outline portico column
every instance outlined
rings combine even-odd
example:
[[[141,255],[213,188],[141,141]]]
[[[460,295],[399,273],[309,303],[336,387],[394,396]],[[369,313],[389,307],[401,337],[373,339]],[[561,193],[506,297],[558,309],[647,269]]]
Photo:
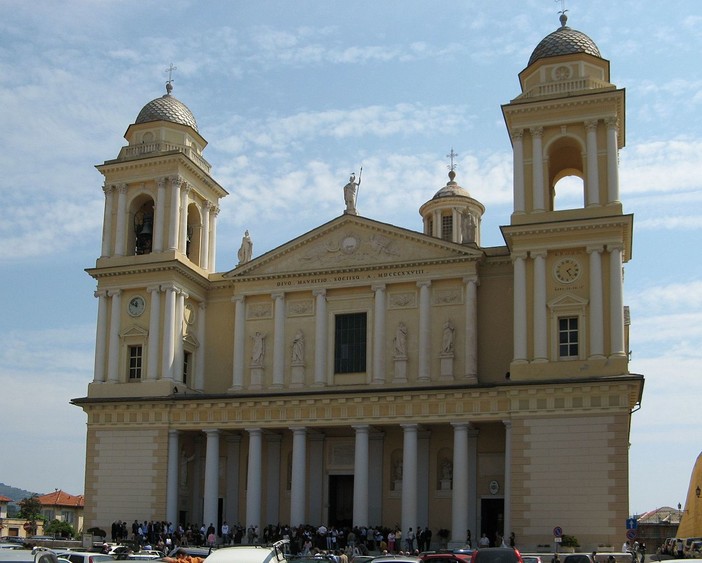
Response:
[[[183,181],[180,192],[180,212],[179,239],[178,246],[181,253],[186,255],[187,235],[187,228],[188,224],[187,219],[187,207],[188,195],[191,190],[190,185]]]
[[[290,503],[291,505],[290,524],[293,528],[307,523],[306,516],[306,482],[307,474],[306,461],[307,457],[306,444],[306,427],[295,427],[291,429],[293,433],[292,470]]]
[[[179,432],[172,429],[168,431],[168,447],[167,470],[167,487],[166,510],[166,517],[169,522],[178,522],[178,509],[179,457]]]
[[[177,290],[175,286],[171,284],[161,287],[165,292],[165,301],[163,325],[164,334],[163,335],[163,347],[161,379],[173,379],[173,372],[175,348],[174,325],[175,321],[176,301],[176,294]]]
[[[606,119],[607,131],[607,167],[608,189],[608,204],[615,203],[619,203],[619,185],[618,162],[618,122],[616,117]]]
[[[383,384],[385,380],[385,291],[386,287],[385,284],[375,284],[370,287],[374,292],[375,296],[374,303],[374,329],[373,352],[373,364],[372,383],[377,384]],[[367,526],[367,523],[362,524]]]
[[[200,254],[200,262],[201,266],[205,271],[210,269],[209,255],[210,239],[210,213],[213,206],[211,202],[207,201],[205,203],[202,215],[203,220],[202,225],[202,234],[201,238],[202,244]]]
[[[548,359],[547,344],[547,328],[546,285],[546,257],[547,253],[544,249],[543,250],[531,251],[530,254],[534,261],[534,358],[534,362],[546,362]]]
[[[179,207],[180,195],[180,187],[183,180],[179,177],[175,176],[170,178],[171,184],[171,192],[170,203],[171,207],[170,212],[170,219],[168,237],[168,250],[177,250],[178,246]]]
[[[604,322],[603,317],[604,313],[603,296],[602,264],[601,255],[603,249],[602,245],[587,246],[587,251],[589,255],[589,270],[590,304],[589,329],[590,359],[604,359]]]
[[[402,424],[403,432],[403,457],[402,490],[401,522],[403,538],[409,527],[417,527],[417,472],[418,452],[417,448],[418,430],[418,424]]]
[[[235,306],[234,321],[233,363],[232,385],[231,389],[235,391],[243,388],[245,361],[244,353],[245,345],[245,297],[240,295],[231,299]]]
[[[505,427],[505,465],[504,472],[505,476],[504,489],[504,518],[503,537],[509,537],[512,531],[511,516],[511,487],[512,465],[512,420],[505,420],[503,423]]]
[[[326,382],[326,359],[327,337],[326,289],[314,289],[313,294],[316,298],[315,325],[315,356],[314,379],[314,386],[324,386]]]
[[[597,120],[590,120],[585,122],[586,134],[587,170],[586,188],[587,199],[586,206],[597,206],[600,204],[599,191],[599,181],[597,135]]]
[[[369,514],[369,425],[361,425],[353,427],[355,434],[354,467],[353,516],[352,521],[354,526],[368,526],[369,522],[368,518]]]
[[[271,295],[274,302],[274,323],[273,346],[273,376],[271,388],[282,388],[284,384],[284,372],[285,362],[284,358],[285,346],[284,338],[285,320],[285,295],[282,291]]]
[[[246,429],[249,434],[249,451],[247,479],[246,518],[246,526],[261,526],[261,511],[262,489],[261,475],[262,471],[262,430],[259,428]]]
[[[165,201],[166,193],[165,186],[166,178],[162,177],[157,179],[157,193],[154,212],[153,241],[153,252],[163,252],[164,228]]]
[[[624,340],[623,286],[622,271],[622,252],[623,248],[621,244],[607,245],[607,249],[610,254],[610,321],[611,345],[610,356],[617,357],[626,355]]]
[[[115,239],[115,250],[114,254],[118,256],[125,256],[126,236],[126,202],[127,184],[122,184],[117,185],[118,194],[117,211],[117,221]]]
[[[514,328],[513,332],[514,336],[514,363],[526,363],[528,358],[527,351],[527,306],[526,259],[526,253],[515,253],[512,257],[513,261],[514,275],[514,299],[513,322]]]
[[[111,297],[111,305],[109,343],[108,370],[107,375],[108,382],[115,383],[119,381],[119,363],[120,341],[121,305],[121,290],[117,289],[115,290],[108,290],[108,296]]]
[[[197,309],[198,312],[196,321],[197,323],[197,335],[199,343],[199,348],[196,354],[194,388],[199,391],[204,390],[204,367],[205,355],[207,348],[205,329],[206,323],[206,314],[207,306],[205,302],[199,302]]]
[[[545,196],[543,166],[542,143],[543,127],[536,127],[530,129],[532,141],[532,189],[533,207],[534,211],[545,211]]]
[[[467,528],[474,533],[478,533],[477,524],[478,520],[477,513],[478,509],[477,478],[478,439],[478,430],[471,425],[467,425],[467,436],[468,462],[467,466],[468,478],[468,486],[467,499],[468,515]],[[477,541],[477,535],[474,535],[475,541]]]
[[[452,537],[451,542],[464,542],[466,530],[468,529],[468,513],[469,509],[468,500],[468,435],[467,430],[469,425],[465,423],[452,423],[454,433],[453,456],[452,509]]]
[[[98,309],[96,335],[96,346],[94,370],[94,382],[105,382],[105,361],[107,341],[107,298],[108,292],[104,290],[95,291],[94,295],[98,298]]]
[[[477,325],[477,287],[479,283],[477,276],[470,276],[463,279],[465,288],[465,378],[470,382],[477,383],[478,349],[477,340],[478,336]]]
[[[112,216],[114,200],[114,186],[110,185],[103,185],[103,190],[105,197],[102,238],[101,257],[106,257],[110,256],[112,240]]]
[[[161,289],[159,285],[147,287],[147,291],[150,295],[150,310],[148,342],[148,350],[146,370],[146,380],[156,380],[158,377],[158,358],[160,339],[160,295]]]
[[[430,281],[421,281],[416,284],[419,289],[419,323],[418,346],[418,381],[430,381],[430,317],[431,313],[430,306]]]
[[[217,526],[219,486],[219,443],[220,433],[218,429],[208,429],[204,431],[206,435],[206,448],[205,471],[203,508],[203,519],[206,526],[213,522]]]
[[[523,130],[519,130],[512,133],[513,151],[513,189],[514,213],[523,214],[526,208],[524,177],[523,137]]]
[[[211,215],[209,231],[210,230],[208,250],[208,269],[213,272],[216,271],[216,246],[217,242],[216,237],[216,231],[217,217],[219,213],[219,208],[213,205],[210,210]]]

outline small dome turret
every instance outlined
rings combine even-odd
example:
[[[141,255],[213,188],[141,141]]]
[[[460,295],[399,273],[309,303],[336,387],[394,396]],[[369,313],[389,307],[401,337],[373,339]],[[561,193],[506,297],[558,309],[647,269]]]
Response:
[[[173,87],[170,81],[166,84],[166,94],[147,103],[139,113],[135,121],[135,124],[157,121],[166,121],[188,126],[198,132],[197,121],[188,107],[173,96],[171,94]]]
[[[530,66],[538,60],[549,57],[580,53],[590,54],[601,59],[600,51],[592,39],[582,32],[573,29],[567,26],[567,15],[561,14],[560,19],[561,23],[561,27],[544,38],[537,46],[532,53],[528,65]]]

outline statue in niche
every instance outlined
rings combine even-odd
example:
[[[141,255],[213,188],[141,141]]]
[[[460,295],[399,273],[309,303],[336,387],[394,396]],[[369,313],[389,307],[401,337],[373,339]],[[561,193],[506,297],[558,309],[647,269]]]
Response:
[[[245,264],[252,259],[253,243],[248,230],[246,230],[244,235],[242,239],[242,242],[237,254],[239,261],[239,265]]]
[[[394,338],[394,350],[396,358],[402,358],[407,357],[407,327],[404,322],[400,321],[398,325],[396,330],[396,334]]]
[[[188,456],[184,448],[181,451],[180,469],[179,473],[180,481],[180,485],[183,486],[187,485],[188,479],[188,466],[191,461],[194,460],[195,456]]]
[[[251,358],[251,365],[254,367],[262,367],[265,353],[265,333],[257,331],[252,337],[253,342],[253,346]]]
[[[476,243],[476,233],[477,225],[473,214],[466,210],[462,212],[462,243]]]
[[[402,460],[397,460],[394,465],[394,478],[397,482],[398,481],[402,480],[403,476],[403,464]]]
[[[453,353],[454,349],[454,332],[455,330],[452,322],[449,318],[444,324],[443,328],[442,345],[441,353],[448,354]]]
[[[304,360],[304,335],[301,329],[298,329],[293,339],[291,354],[292,363],[302,363]]]
[[[442,462],[441,468],[441,472],[442,480],[452,480],[452,464],[450,460],[445,457]]]

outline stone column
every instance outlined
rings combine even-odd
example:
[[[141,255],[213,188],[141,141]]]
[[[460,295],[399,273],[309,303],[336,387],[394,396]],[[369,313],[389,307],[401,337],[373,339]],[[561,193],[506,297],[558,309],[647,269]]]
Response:
[[[245,296],[239,295],[232,298],[235,307],[234,322],[233,364],[232,385],[230,390],[235,391],[243,389],[245,362]]]
[[[117,221],[115,239],[115,255],[120,256],[125,256],[127,219],[126,202],[127,184],[120,184],[116,186],[118,191],[117,216]]]
[[[355,431],[354,470],[353,515],[352,521],[354,526],[369,526],[369,426],[367,425],[352,426]]]
[[[111,299],[110,327],[109,336],[109,349],[107,378],[108,382],[115,383],[119,381],[119,364],[120,342],[121,312],[121,289],[108,290],[107,294]]]
[[[467,430],[469,426],[467,423],[451,423],[454,430],[453,454],[452,511],[451,529],[452,533],[451,543],[463,543],[465,539],[465,533],[468,528],[468,514],[469,510],[468,499],[468,477],[469,473],[468,456],[468,435]]]
[[[274,323],[273,346],[273,376],[271,388],[282,388],[284,385],[285,355],[285,343],[284,339],[285,331],[285,296],[284,292],[278,292],[271,295],[274,302]]]
[[[153,241],[153,252],[163,252],[164,229],[166,191],[165,189],[166,177],[162,177],[157,179],[157,193],[154,212]]]
[[[314,386],[326,386],[326,359],[327,337],[326,289],[315,289],[312,294],[316,297],[315,336],[315,351]]]
[[[167,482],[166,517],[169,522],[178,522],[178,509],[179,457],[179,431],[171,429],[168,432],[168,447],[167,470]]]
[[[147,287],[147,291],[150,295],[150,312],[148,342],[148,350],[146,370],[146,380],[154,380],[158,379],[158,356],[160,348],[160,292],[161,290],[159,285],[156,285]]]
[[[419,323],[418,346],[418,374],[417,381],[426,382],[430,380],[430,323],[431,319],[430,296],[430,289],[431,281],[421,281],[416,284],[419,289]]]
[[[478,431],[471,425],[467,425],[468,457],[468,493],[467,497],[468,517],[467,529],[471,530],[475,543],[479,535],[477,510],[478,512],[477,474],[478,444]]]
[[[216,272],[216,229],[217,219],[220,209],[212,204],[211,210],[209,243],[208,250],[208,265],[209,271]]]
[[[209,260],[210,254],[210,213],[213,206],[212,202],[206,201],[202,213],[203,222],[202,225],[202,234],[201,239],[202,243],[200,254],[200,265],[205,270],[210,270],[210,264]]]
[[[477,307],[478,303],[477,296],[477,287],[479,283],[477,276],[470,276],[463,279],[465,287],[465,355],[464,359],[465,365],[464,371],[467,382],[472,383],[478,383],[477,373],[478,371],[478,352]]]
[[[403,459],[402,492],[401,522],[403,539],[409,527],[417,527],[417,467],[418,457],[417,453],[418,429],[418,424],[402,424],[403,432]]]
[[[611,342],[610,357],[621,357],[626,355],[624,337],[623,287],[622,268],[622,256],[623,246],[620,244],[606,245],[610,255],[610,322]]]
[[[373,355],[373,363],[372,384],[385,384],[385,308],[385,295],[386,284],[374,284],[370,287],[374,292],[375,296],[374,301],[374,322]]]
[[[503,421],[505,428],[505,466],[504,470],[505,474],[504,491],[504,516],[503,537],[508,538],[512,531],[511,516],[511,491],[512,461],[512,420]]]
[[[240,472],[240,455],[241,437],[238,435],[225,435],[226,451],[226,467],[225,471],[226,477],[226,488],[225,519],[229,522],[239,522],[241,519],[239,515],[239,494]]]
[[[291,486],[290,505],[291,503],[290,526],[296,527],[307,523],[306,516],[306,485],[307,471],[306,462],[307,458],[306,441],[306,436],[307,432],[305,427],[292,427],[293,437],[292,466]]]
[[[173,376],[175,381],[184,383],[184,375],[183,371],[184,363],[184,308],[185,300],[190,296],[182,290],[177,292],[176,303],[176,307],[174,329],[175,346]],[[191,382],[187,384],[190,386]]]
[[[180,193],[180,212],[179,238],[178,247],[182,254],[186,255],[187,239],[187,231],[188,223],[187,219],[188,205],[188,194],[190,193],[191,189],[190,185],[186,182],[182,182]]]
[[[536,127],[530,129],[532,140],[532,188],[533,210],[537,212],[545,211],[545,193],[542,146],[543,127]]]
[[[440,210],[433,210],[433,236],[437,238],[441,238],[442,229],[441,218],[441,214]]]
[[[201,391],[205,390],[204,389],[205,354],[207,345],[205,329],[206,323],[206,315],[207,305],[203,301],[198,304],[198,312],[196,321],[197,325],[197,336],[199,343],[199,347],[196,354],[195,363],[194,389]]]
[[[607,168],[608,190],[608,204],[616,203],[620,203],[619,198],[619,185],[618,162],[618,122],[616,117],[606,119],[607,131]]]
[[[203,513],[203,493],[201,485],[202,481],[202,463],[201,465],[203,439],[202,435],[198,433],[194,440],[194,459],[192,475],[191,498],[192,513],[193,513],[192,522],[201,522],[204,520]]]
[[[103,185],[103,190],[105,198],[102,236],[101,257],[106,257],[110,256],[112,244],[112,216],[114,201],[114,186]]]
[[[534,362],[539,363],[548,361],[548,352],[547,347],[548,337],[547,328],[548,324],[547,319],[546,292],[546,250],[538,250],[529,252],[534,261],[534,313],[533,317],[534,329]]]
[[[175,329],[176,297],[177,289],[173,284],[161,286],[165,294],[165,300],[163,326],[164,332],[162,342],[163,342],[162,369],[162,379],[173,379],[174,360],[175,350]]]
[[[523,214],[526,209],[524,174],[523,139],[523,129],[512,132],[513,154],[513,189],[514,211],[517,214]]]
[[[586,206],[600,206],[599,189],[599,176],[598,157],[597,134],[597,120],[590,120],[585,122],[586,136],[587,170],[586,187]]]
[[[249,434],[249,450],[247,479],[246,518],[246,527],[253,525],[261,527],[262,478],[261,480],[262,466],[262,430],[259,428],[246,429]]]
[[[203,510],[203,522],[206,526],[213,522],[217,526],[218,508],[219,484],[219,445],[220,431],[217,429],[205,429],[206,441],[205,478],[204,487]]]
[[[604,359],[604,312],[602,267],[601,254],[603,250],[602,245],[587,246],[587,251],[589,255],[589,281],[590,291],[589,340],[590,350],[589,359]]]
[[[527,301],[526,258],[526,253],[516,253],[512,256],[514,272],[514,306],[513,315],[514,363],[527,363],[528,356],[527,349]]]
[[[168,250],[177,250],[178,246],[179,209],[180,189],[182,182],[182,178],[175,176],[177,177],[171,177],[171,192],[170,203],[171,207],[170,212],[168,235]]]
[[[94,382],[104,382],[106,378],[105,365],[107,342],[107,298],[108,292],[104,290],[95,291],[94,295],[98,298],[98,309],[96,333],[96,345],[94,371]]]

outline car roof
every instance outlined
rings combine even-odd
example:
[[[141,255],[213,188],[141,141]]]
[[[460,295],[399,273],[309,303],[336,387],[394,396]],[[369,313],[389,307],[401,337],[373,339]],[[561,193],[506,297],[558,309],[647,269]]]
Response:
[[[208,563],[275,563],[285,561],[284,555],[282,551],[272,546],[250,545],[248,546],[238,546],[222,548],[212,552],[207,559]]]

